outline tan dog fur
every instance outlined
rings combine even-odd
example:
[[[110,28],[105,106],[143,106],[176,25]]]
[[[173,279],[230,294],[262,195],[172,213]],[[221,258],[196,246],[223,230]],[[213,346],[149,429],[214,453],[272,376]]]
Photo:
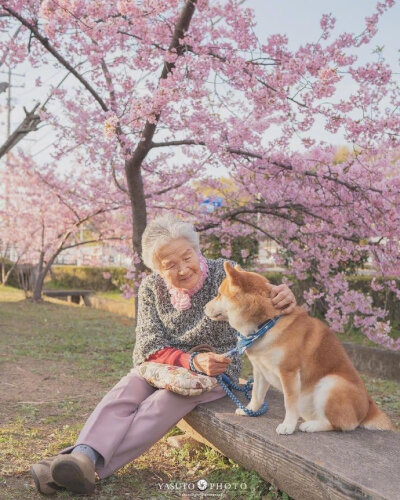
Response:
[[[285,419],[276,429],[277,434],[290,434],[294,432],[300,415],[305,421],[298,426],[301,431],[310,432],[337,430],[348,431],[360,426],[370,429],[393,430],[393,424],[387,415],[380,410],[367,393],[365,386],[340,342],[330,328],[320,320],[310,317],[302,307],[296,307],[293,313],[281,317],[274,327],[252,345],[246,352],[252,364],[254,380],[252,397],[247,407],[256,412],[262,405],[270,384],[284,393]],[[226,277],[220,286],[218,296],[208,303],[205,308],[205,314],[214,320],[228,320],[231,326],[244,335],[252,334],[262,322],[281,314],[273,305],[270,296],[270,288],[268,280],[259,274],[244,271],[237,265],[234,269],[228,262],[224,262]],[[236,414],[245,415],[243,410],[237,409]]]

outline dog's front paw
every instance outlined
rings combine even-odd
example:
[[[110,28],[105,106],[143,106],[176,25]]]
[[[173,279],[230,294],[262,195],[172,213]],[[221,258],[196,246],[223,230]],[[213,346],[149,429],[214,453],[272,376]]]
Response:
[[[276,431],[279,434],[292,434],[294,431],[296,427],[296,423],[288,423],[284,421],[285,422],[283,422],[277,426]]]
[[[308,421],[301,423],[299,426],[299,430],[303,431],[304,432],[314,432],[313,426],[314,428],[314,426],[312,421]]]
[[[242,415],[247,416],[247,414],[242,408],[238,408],[235,410],[235,414],[238,415]]]
[[[255,412],[259,410],[261,406],[259,405],[252,404],[250,401],[249,403],[246,407],[247,410]],[[241,415],[248,415],[243,409],[239,408],[237,408],[235,412],[236,414]]]
[[[300,430],[304,432],[314,432],[327,431],[332,430],[332,428],[331,424],[327,421],[309,420],[311,421],[306,421],[301,424],[300,423],[299,430]]]

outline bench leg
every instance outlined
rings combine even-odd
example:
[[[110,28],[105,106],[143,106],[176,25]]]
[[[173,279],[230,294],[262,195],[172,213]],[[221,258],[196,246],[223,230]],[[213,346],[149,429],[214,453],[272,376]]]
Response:
[[[85,295],[83,295],[83,300],[84,304],[86,307],[90,307],[91,304],[89,296],[88,297],[85,293]]]

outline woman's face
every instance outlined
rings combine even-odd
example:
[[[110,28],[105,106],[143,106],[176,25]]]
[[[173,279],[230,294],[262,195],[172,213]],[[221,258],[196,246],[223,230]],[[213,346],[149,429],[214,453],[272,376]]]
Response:
[[[157,256],[159,263],[159,269],[161,274],[166,281],[175,287],[179,288],[190,289],[196,285],[201,275],[199,256],[188,241],[183,238],[179,238],[170,242],[158,251]]]

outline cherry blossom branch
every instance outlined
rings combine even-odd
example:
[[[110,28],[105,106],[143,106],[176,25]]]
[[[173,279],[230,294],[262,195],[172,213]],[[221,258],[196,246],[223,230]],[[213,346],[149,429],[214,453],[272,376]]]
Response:
[[[228,58],[218,55],[211,51],[206,52],[208,55],[217,59],[224,63],[229,63]],[[262,85],[274,92],[277,92],[277,89],[272,86],[258,77],[255,79]],[[298,101],[292,97],[286,96],[286,100],[287,99],[304,108],[308,108],[307,105]],[[189,45],[185,46],[185,50],[194,54],[198,55]],[[253,76],[249,70],[245,69],[244,71],[249,77]],[[252,64],[254,63],[250,60],[245,62],[248,64]],[[269,65],[277,65],[276,63],[272,63]]]
[[[235,217],[235,220],[256,230],[263,234],[280,245],[282,244],[282,241],[277,238],[270,233],[266,231],[262,228],[248,220]]]
[[[27,111],[25,107],[23,108],[26,116],[6,140],[0,148],[0,158],[9,152],[30,132],[37,131],[41,120],[40,114],[36,112],[40,106],[39,112],[42,111],[53,96],[53,93],[50,93],[46,100],[41,104],[37,103],[31,111]],[[70,73],[67,73],[54,88],[58,89],[62,85]],[[75,66],[78,67],[81,63]]]
[[[144,197],[147,199],[151,198],[150,199],[154,196],[165,194],[165,193],[182,186],[183,185],[188,181],[186,180],[182,182],[165,188],[159,191],[148,194]]]
[[[36,112],[41,103],[37,103],[32,109],[31,111],[27,111],[24,106],[25,117],[18,127],[13,131],[0,148],[0,158],[6,154],[20,141],[30,132],[38,130],[36,129],[41,120],[39,115]]]
[[[360,187],[356,185],[352,185],[331,175],[324,174],[320,175],[311,171],[302,171],[301,174],[306,176],[313,177],[317,179],[321,178],[327,180],[340,184],[352,191],[359,191]],[[188,139],[182,139],[184,140],[179,140],[160,142],[151,142],[151,148],[155,148],[186,145],[195,145],[204,146],[206,145],[204,141],[199,141]],[[234,148],[227,148],[227,152],[237,155],[257,159],[269,161],[269,159],[257,153],[242,150]],[[288,171],[294,171],[293,166],[273,161],[272,160],[271,164]],[[371,186],[368,190],[381,194],[382,191]],[[263,167],[256,167],[260,170],[266,169]]]
[[[93,243],[97,243],[107,241],[122,241],[125,239],[121,236],[122,237],[107,237],[105,238],[101,236],[98,238],[90,240],[86,240],[82,242],[77,242],[77,243],[62,247],[61,251],[72,248]]]
[[[237,218],[238,215],[250,214],[255,215],[259,214],[270,215],[283,219],[296,225],[299,227],[305,227],[305,221],[299,221],[287,214],[279,212],[276,210],[292,208],[292,206],[280,206],[277,204],[272,204],[267,207],[242,208],[226,212],[220,215],[218,221],[196,226],[198,231],[204,231],[221,226],[220,225],[223,220],[233,220],[242,221]],[[360,238],[348,236],[340,234],[336,234],[325,230],[324,233],[335,238],[359,244]],[[305,213],[310,216],[319,220],[323,220],[333,225],[333,221],[329,221],[299,205],[295,208],[297,213]],[[193,212],[180,208],[177,210],[195,216]],[[258,226],[252,226],[262,232],[264,231]],[[375,244],[375,242],[371,242],[371,246]],[[246,225],[251,225],[248,221]]]
[[[196,0],[186,0],[180,16],[175,27],[169,49],[171,52],[176,51],[178,57],[184,53],[184,47],[179,40],[182,39],[185,33],[188,29],[195,9]],[[144,126],[139,144],[136,149],[130,162],[133,165],[140,165],[151,147],[151,142],[155,132],[161,113],[159,112],[155,117],[153,122],[151,123],[147,120]],[[175,66],[174,62],[169,62],[165,61],[159,80],[163,80],[167,78],[168,74],[172,71]]]
[[[189,139],[184,139],[182,140],[177,140],[161,142],[151,142],[150,144],[150,148],[170,147],[171,146],[192,145],[199,145],[204,146],[206,145],[204,141],[197,141]]]
[[[10,47],[7,47],[7,48],[3,54],[1,59],[0,62],[0,68],[4,63],[10,50]],[[12,36],[11,39],[15,39],[18,35],[21,29],[21,26],[19,26]],[[0,17],[3,17],[1,14]],[[4,17],[6,17],[5,15]]]
[[[103,111],[108,111],[108,108],[102,99],[86,79],[81,76],[75,69],[53,46],[49,41],[48,38],[41,35],[37,27],[30,23],[17,12],[2,2],[1,7],[11,15],[18,20],[27,28],[44,47],[51,54],[71,73],[78,79],[91,94],[100,105]]]
[[[116,176],[116,171],[115,167],[111,161],[111,171],[113,179],[115,184],[119,190],[125,193],[128,193],[128,190],[123,187],[119,182]]]

